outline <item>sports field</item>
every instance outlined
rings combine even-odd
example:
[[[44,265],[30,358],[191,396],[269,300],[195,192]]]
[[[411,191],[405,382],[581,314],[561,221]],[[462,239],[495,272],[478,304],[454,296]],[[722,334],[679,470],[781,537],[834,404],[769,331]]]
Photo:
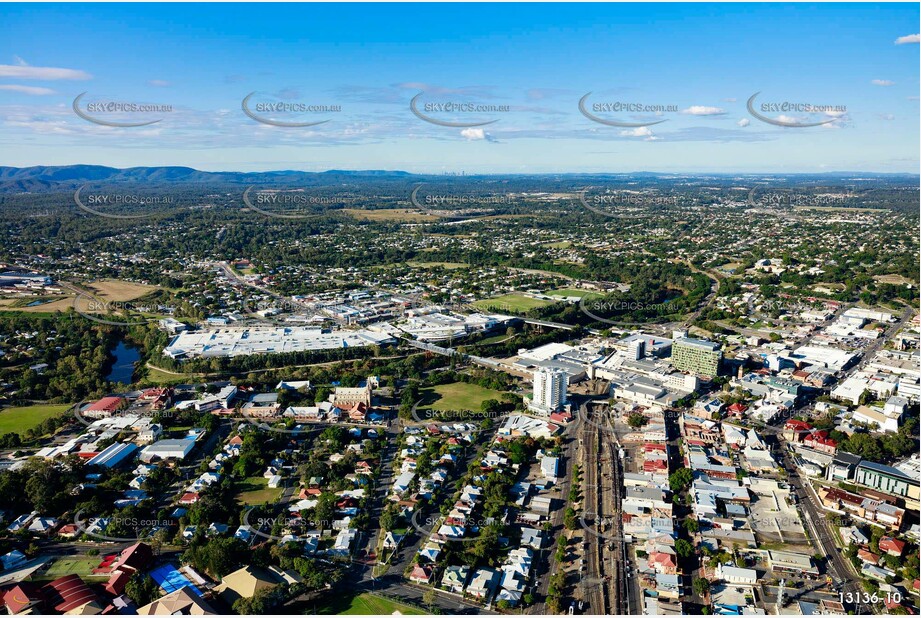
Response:
[[[479,386],[475,384],[469,384],[462,382],[456,382],[422,389],[422,402],[418,408],[440,411],[465,410],[479,411],[483,401],[490,399],[500,400],[501,392]]]
[[[425,221],[433,221],[439,219],[436,216],[419,212],[414,210],[404,209],[374,209],[370,210],[362,209],[344,209],[341,211],[352,217],[358,219],[372,221],[420,222]]]
[[[500,312],[524,313],[531,309],[543,307],[552,304],[548,301],[533,298],[519,294],[512,293],[493,298],[480,300],[473,303],[476,307],[486,310]]]
[[[13,407],[0,410],[0,435],[12,432],[23,434],[29,429],[37,426],[46,419],[60,415],[70,408],[70,404],[42,404],[30,406]]]
[[[45,572],[37,576],[36,579],[45,580],[52,580],[65,575],[75,574],[85,579],[92,580],[94,579],[102,581],[108,579],[108,575],[93,575],[92,570],[98,566],[102,561],[102,555],[97,556],[62,557],[54,560]]]
[[[546,295],[551,296],[577,297],[582,298],[584,297],[591,298],[603,297],[603,294],[594,291],[572,288],[560,288],[562,289],[552,290],[545,292]]]
[[[317,608],[317,614],[334,615],[392,615],[396,612],[405,615],[423,615],[425,612],[417,608],[368,593],[349,596],[340,596],[333,599],[329,599],[328,604]]]
[[[458,269],[467,267],[469,264],[456,262],[424,262],[410,261],[406,264],[415,268],[435,268],[439,267],[447,269]]]

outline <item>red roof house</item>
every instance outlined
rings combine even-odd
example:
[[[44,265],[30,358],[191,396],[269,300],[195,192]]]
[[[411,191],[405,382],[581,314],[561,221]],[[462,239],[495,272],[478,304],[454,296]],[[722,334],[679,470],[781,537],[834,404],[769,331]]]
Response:
[[[890,537],[882,537],[879,542],[879,547],[881,551],[884,551],[890,555],[897,557],[901,557],[904,552],[906,546],[906,542]]]
[[[112,596],[117,596],[123,593],[128,582],[133,575],[133,573],[122,571],[114,571],[103,588]]]
[[[38,609],[38,613],[42,613],[39,608],[43,600],[39,590],[35,585],[28,582],[22,582],[6,591],[2,598],[5,605],[10,615],[18,614],[28,609],[33,608]]]
[[[185,492],[179,501],[179,504],[188,505],[194,504],[198,501],[200,497],[199,493],[195,492]]]
[[[132,573],[146,570],[152,561],[153,557],[152,549],[149,545],[139,542],[129,547],[122,551],[114,567],[114,570]]]

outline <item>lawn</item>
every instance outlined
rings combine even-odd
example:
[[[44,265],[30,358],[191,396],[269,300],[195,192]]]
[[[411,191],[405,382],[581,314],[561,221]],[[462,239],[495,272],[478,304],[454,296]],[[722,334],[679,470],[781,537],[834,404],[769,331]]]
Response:
[[[322,615],[379,615],[388,616],[397,611],[404,615],[424,615],[425,612],[417,608],[368,593],[349,596],[345,595],[329,599],[326,605],[317,608],[317,614]]]
[[[140,298],[160,288],[154,286],[118,280],[100,280],[87,285],[86,287],[94,290],[97,296],[106,300],[115,301],[128,301]]]
[[[485,388],[475,384],[468,384],[461,381],[422,389],[422,401],[419,409],[429,409],[437,411],[466,410],[480,411],[483,401],[490,399],[500,400],[502,393],[491,389]]]
[[[152,366],[140,366],[139,370],[147,373],[142,382],[148,382],[156,384],[169,384],[195,382],[196,377],[200,374],[187,374],[175,375],[160,370]]]
[[[523,313],[529,310],[546,306],[552,304],[551,302],[513,293],[493,298],[480,300],[473,303],[476,307],[487,310],[516,313]]]
[[[245,479],[241,484],[241,490],[236,497],[243,505],[260,505],[266,503],[273,503],[277,501],[283,490],[282,488],[269,488],[267,485],[268,479],[256,476]]]
[[[63,296],[55,296],[53,300],[48,301],[32,307],[22,305],[19,298],[14,299],[8,298],[0,299],[0,307],[7,310],[31,313],[49,313],[62,312],[66,311],[74,306],[74,295],[67,295]]]
[[[30,406],[5,408],[0,413],[0,435],[12,432],[23,434],[29,429],[35,427],[48,418],[58,416],[68,410],[72,406],[68,404],[43,404]]]
[[[438,220],[437,216],[407,209],[344,209],[341,211],[352,217],[360,220],[377,221],[416,222],[425,222]]]
[[[53,561],[47,571],[38,576],[38,579],[47,580],[52,580],[65,575],[76,574],[86,579],[98,579],[105,580],[109,577],[105,575],[93,575],[92,570],[99,565],[103,558],[101,554],[97,556],[76,556],[59,558]]]
[[[466,268],[469,264],[456,262],[426,262],[410,261],[406,264],[415,268],[435,268],[439,267],[447,269],[455,269]]]
[[[560,288],[562,289],[552,290],[545,292],[547,296],[559,296],[596,298],[603,297],[603,294],[589,290],[570,288]]]

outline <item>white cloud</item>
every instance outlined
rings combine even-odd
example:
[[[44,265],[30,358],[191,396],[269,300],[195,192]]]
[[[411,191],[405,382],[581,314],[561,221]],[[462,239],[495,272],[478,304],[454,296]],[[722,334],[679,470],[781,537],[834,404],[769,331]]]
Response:
[[[652,137],[653,135],[652,131],[647,127],[639,127],[631,129],[622,131],[619,135],[629,137]]]
[[[702,116],[720,115],[726,113],[725,109],[709,106],[702,106],[698,105],[696,106],[691,106],[680,113],[689,115]]]
[[[55,94],[55,91],[51,89],[42,87],[37,87],[14,84],[9,85],[5,84],[0,86],[0,90],[4,90],[18,92],[31,95],[46,95]]]
[[[481,128],[466,128],[461,131],[461,136],[467,139],[472,141],[477,140],[486,140],[486,132]]]
[[[747,118],[741,118],[736,124],[740,127],[746,127],[750,125],[750,120]]]
[[[895,116],[892,114],[880,114],[879,116],[882,120],[891,121],[895,119]]]
[[[837,118],[843,117],[847,112],[845,111],[840,111],[828,110],[824,112],[826,116]]]
[[[72,69],[48,67],[37,67],[22,65],[0,65],[0,77],[7,77],[23,79],[54,80],[87,80],[92,78],[91,75],[83,71]]]
[[[726,102],[737,102],[737,98],[733,97],[729,97],[729,98],[722,99]]]
[[[881,86],[891,86],[895,84],[895,82],[888,80],[876,79],[871,80],[872,85]]]
[[[28,66],[28,63],[23,59],[17,55],[14,55],[14,61],[16,65],[21,66]]]
[[[910,44],[916,44],[921,43],[921,34],[914,34],[898,37],[895,41],[895,45]]]
[[[170,86],[170,82],[164,80],[160,80],[157,79],[153,80],[149,80],[148,83],[150,86],[159,87],[166,87]]]

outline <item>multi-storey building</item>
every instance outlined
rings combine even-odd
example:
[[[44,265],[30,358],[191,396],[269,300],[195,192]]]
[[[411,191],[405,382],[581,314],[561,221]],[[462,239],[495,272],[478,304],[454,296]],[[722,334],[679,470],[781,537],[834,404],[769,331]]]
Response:
[[[528,407],[535,412],[546,415],[563,409],[567,403],[568,374],[560,369],[542,368],[534,372],[533,391],[533,398]]]
[[[718,343],[685,337],[675,340],[672,349],[672,365],[677,369],[710,377],[718,375],[722,354]]]

